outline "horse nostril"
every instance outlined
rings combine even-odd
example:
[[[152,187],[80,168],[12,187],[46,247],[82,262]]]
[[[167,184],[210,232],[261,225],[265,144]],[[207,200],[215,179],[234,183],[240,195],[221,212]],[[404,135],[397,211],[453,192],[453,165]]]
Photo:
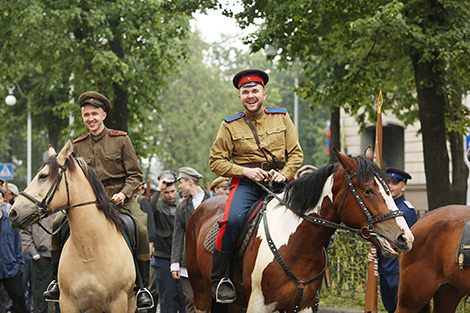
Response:
[[[9,218],[11,219],[12,217],[13,219],[17,217],[17,212],[15,210],[11,210],[9,214]]]

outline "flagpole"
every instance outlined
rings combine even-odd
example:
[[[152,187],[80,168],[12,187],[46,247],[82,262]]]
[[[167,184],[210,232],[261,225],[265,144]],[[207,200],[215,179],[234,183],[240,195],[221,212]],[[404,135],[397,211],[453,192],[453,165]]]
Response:
[[[377,253],[376,249],[372,243],[370,246],[370,252],[373,256],[373,261],[369,262],[367,279],[366,296],[365,306],[364,313],[378,313],[377,307],[378,301],[377,289],[378,275],[378,264]],[[380,90],[377,102],[377,118],[376,133],[374,155],[374,162],[382,169],[382,145],[383,141],[382,122],[382,108],[383,102],[382,91]]]

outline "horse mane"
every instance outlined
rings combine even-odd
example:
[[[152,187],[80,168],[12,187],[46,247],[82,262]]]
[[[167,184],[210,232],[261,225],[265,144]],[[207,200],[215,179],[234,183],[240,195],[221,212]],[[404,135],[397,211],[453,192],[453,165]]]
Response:
[[[339,167],[339,162],[326,165],[311,173],[305,175],[289,183],[286,188],[284,196],[284,200],[295,214],[300,216],[313,209],[313,207],[317,204],[322,193],[325,182],[330,175],[337,171]],[[358,156],[352,159],[355,159],[358,165],[357,172],[357,179],[359,184],[369,179],[376,174],[385,181],[386,181],[385,173],[373,162],[364,156]]]
[[[109,199],[104,187],[96,174],[86,163],[83,158],[75,158],[72,154],[67,160],[67,169],[71,174],[77,170],[77,164],[82,170],[91,186],[96,197],[96,202],[97,208],[103,212],[105,216],[121,233],[124,228],[124,226],[119,216],[116,209],[114,209],[113,205]],[[49,175],[51,180],[55,180],[59,172],[59,165],[56,158],[56,155],[50,157],[48,161],[42,166],[49,165]]]

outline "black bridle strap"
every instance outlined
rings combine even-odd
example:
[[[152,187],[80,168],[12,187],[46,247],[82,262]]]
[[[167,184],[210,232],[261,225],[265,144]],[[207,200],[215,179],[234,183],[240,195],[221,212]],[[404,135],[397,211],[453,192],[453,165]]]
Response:
[[[263,208],[263,220],[265,233],[267,242],[270,249],[278,263],[280,264],[283,269],[295,282],[297,286],[298,290],[298,294],[295,305],[292,311],[293,313],[297,313],[299,310],[303,294],[303,291],[306,286],[322,277],[328,265],[328,256],[326,252],[324,246],[322,251],[324,258],[324,266],[320,273],[310,279],[306,282],[298,280],[296,276],[292,272],[287,265],[280,254],[274,243],[270,234],[267,220],[266,211],[266,201]]]

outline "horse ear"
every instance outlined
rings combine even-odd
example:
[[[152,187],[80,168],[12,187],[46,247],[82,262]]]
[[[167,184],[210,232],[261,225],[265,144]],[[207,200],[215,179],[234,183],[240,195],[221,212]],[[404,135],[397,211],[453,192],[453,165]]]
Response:
[[[339,151],[334,147],[332,149],[334,152],[339,162],[342,166],[345,169],[349,172],[353,172],[356,171],[356,164],[354,160],[345,154],[344,154]]]
[[[56,154],[56,150],[54,148],[51,144],[49,144],[48,155],[50,157]]]
[[[374,152],[371,145],[367,145],[369,146],[365,149],[364,153],[364,157],[365,157],[371,160],[372,162],[374,158]]]
[[[57,159],[58,163],[63,165],[70,155],[72,154],[73,150],[73,146],[70,140],[68,140],[65,145],[57,156]]]

